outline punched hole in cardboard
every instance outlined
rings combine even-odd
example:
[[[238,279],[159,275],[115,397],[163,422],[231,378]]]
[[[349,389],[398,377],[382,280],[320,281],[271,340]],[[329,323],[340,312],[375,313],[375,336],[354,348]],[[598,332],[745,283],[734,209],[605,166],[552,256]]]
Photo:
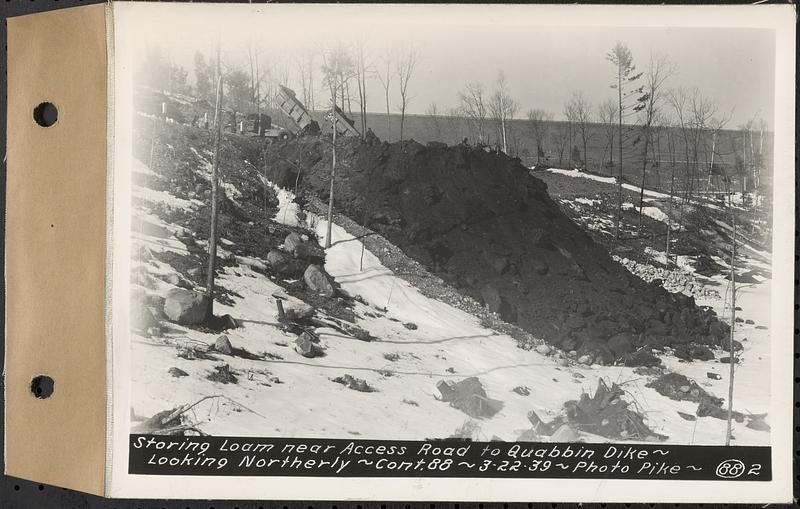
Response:
[[[34,396],[39,399],[47,399],[54,393],[54,380],[50,377],[46,375],[38,375],[31,380],[30,390]]]
[[[38,125],[42,127],[50,127],[56,123],[58,119],[58,109],[52,102],[42,102],[35,107],[33,111],[33,118]]]

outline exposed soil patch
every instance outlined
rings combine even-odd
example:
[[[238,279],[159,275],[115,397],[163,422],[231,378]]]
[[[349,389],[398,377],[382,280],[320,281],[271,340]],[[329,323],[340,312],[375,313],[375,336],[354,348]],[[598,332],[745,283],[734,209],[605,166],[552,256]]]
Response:
[[[446,282],[496,313],[499,317],[567,350],[577,350],[586,345],[593,351],[608,350],[596,345],[619,333],[631,333],[638,345],[669,345],[692,342],[717,345],[724,327],[709,328],[717,321],[713,311],[698,308],[690,298],[670,294],[656,285],[649,285],[629,273],[563,213],[547,192],[547,186],[513,158],[464,146],[426,147],[412,141],[392,144],[347,140],[337,155],[336,201],[339,212],[366,224]],[[328,199],[330,158],[329,144],[318,138],[307,137],[268,147],[265,153],[268,178],[293,190],[298,182],[299,201]],[[597,355],[605,363],[616,356]]]

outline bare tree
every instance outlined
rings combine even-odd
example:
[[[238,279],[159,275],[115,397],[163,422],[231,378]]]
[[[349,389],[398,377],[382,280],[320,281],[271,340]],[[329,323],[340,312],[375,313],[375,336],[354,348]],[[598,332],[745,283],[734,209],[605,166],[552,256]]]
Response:
[[[249,69],[250,69],[250,83],[251,101],[256,111],[256,125],[257,131],[260,135],[261,130],[270,126],[261,126],[261,113],[262,97],[261,92],[263,79],[264,77],[260,69],[259,62],[259,50],[258,45],[251,43],[247,45]]]
[[[691,130],[691,124],[689,116],[689,91],[682,88],[669,90],[666,95],[672,110],[675,114],[676,118],[675,127],[678,129],[684,150],[683,158],[684,176],[684,200],[690,200],[689,191],[691,187],[689,166],[690,162]]]
[[[734,385],[735,367],[736,362],[735,353],[736,307],[736,280],[737,230],[736,211],[731,198],[731,187],[729,182],[727,191],[732,233],[730,267],[730,274],[729,272],[731,302],[730,306],[731,312],[729,343],[729,376],[727,406],[727,421],[725,445],[730,446],[732,426]]]
[[[677,143],[679,135],[675,128],[675,123],[670,115],[663,113],[660,121],[666,135],[666,140],[668,160],[670,167],[670,179],[667,215],[667,227],[665,249],[665,256],[668,267],[670,263],[670,257],[672,237],[673,206],[675,187],[675,174],[677,159]]]
[[[398,79],[400,102],[399,107],[401,116],[400,121],[400,141],[404,140],[404,126],[406,110],[411,99],[409,92],[409,83],[414,73],[418,60],[418,53],[412,44],[403,51],[396,60],[396,72]]]
[[[615,224],[615,242],[619,242],[622,205],[622,183],[623,179],[622,132],[623,120],[627,115],[627,111],[630,107],[628,100],[633,93],[641,93],[642,88],[635,89],[633,83],[641,77],[641,73],[635,75],[635,68],[631,52],[623,42],[617,42],[610,52],[606,55],[606,59],[615,66],[615,82],[611,85],[611,89],[616,89],[618,93],[618,120],[619,141],[618,145],[619,155],[618,200]]]
[[[588,167],[588,141],[591,137],[590,125],[593,120],[591,103],[580,91],[574,92],[570,100],[570,105],[569,109],[581,137],[583,148],[583,164],[584,168]]]
[[[695,191],[698,178],[700,159],[700,152],[704,145],[704,138],[710,132],[709,123],[717,112],[717,105],[712,99],[703,95],[698,88],[694,88],[689,92],[688,99],[688,126],[690,151],[691,157],[686,200],[690,202]]]
[[[665,55],[651,55],[648,68],[645,74],[643,95],[637,98],[634,109],[642,112],[642,131],[644,142],[642,165],[642,172],[640,184],[639,215],[637,234],[641,234],[643,203],[648,161],[648,150],[652,142],[654,124],[659,114],[663,104],[663,88],[665,81],[678,72],[675,66]]]
[[[332,241],[332,231],[337,155],[337,118],[335,114],[337,107],[337,96],[341,97],[340,92],[347,82],[353,75],[353,65],[349,56],[340,44],[327,52],[322,52],[323,65],[322,67],[325,83],[329,87],[331,102],[331,108],[330,117],[332,125],[332,159],[327,220],[327,229],[325,241],[325,249],[330,248]]]
[[[223,86],[223,78],[221,67],[220,46],[218,41],[217,46],[217,53],[216,80],[217,84],[214,121],[214,139],[211,181],[211,213],[208,246],[208,260],[206,290],[205,296],[207,303],[205,320],[209,323],[213,318],[215,273],[217,249],[219,206],[219,172],[221,136],[223,120],[222,116]]]
[[[763,133],[766,123],[756,115],[739,126],[739,130],[742,134],[742,160],[741,171],[739,176],[740,180],[741,191],[744,196],[747,188],[746,182],[750,177],[753,190],[758,188],[758,179],[761,167],[764,163],[762,154],[763,148]],[[756,130],[760,131],[759,148],[757,152],[755,146],[753,139],[753,135]],[[748,145],[750,149],[749,154],[749,163],[748,165],[747,150]]]
[[[527,116],[530,128],[533,134],[536,146],[537,156],[537,163],[541,162],[541,158],[546,155],[544,149],[550,127],[550,123],[552,120],[552,115],[541,109],[532,109],[527,112]]]
[[[434,128],[434,136],[436,141],[442,141],[442,134],[441,113],[436,103],[432,102],[428,107],[426,111],[426,115],[430,117],[432,121]]]
[[[558,154],[558,165],[561,166],[562,164],[564,151],[569,141],[569,127],[563,124],[553,129],[551,136],[552,140]]]
[[[368,58],[364,41],[362,40],[356,44],[355,51],[355,76],[359,95],[358,102],[360,111],[361,123],[361,136],[364,140],[367,130],[367,80],[374,72]]]
[[[606,139],[601,165],[605,165],[605,154],[609,153],[609,174],[613,174],[614,152],[614,138],[617,127],[616,125],[618,112],[616,102],[610,99],[598,105],[598,116],[603,128]]]
[[[296,60],[303,98],[303,102],[307,109],[313,112],[315,108],[314,89],[314,63],[317,54],[314,49],[307,49],[299,54]]]
[[[390,92],[392,79],[394,78],[393,68],[394,62],[394,55],[392,51],[387,49],[382,56],[380,64],[376,69],[376,75],[384,90],[384,95],[386,111],[386,125],[387,129],[386,134],[386,140],[391,142],[391,128],[390,105]]]
[[[462,135],[465,134],[464,127],[466,123],[466,116],[461,108],[457,106],[448,109],[446,119],[447,117],[448,131],[452,138],[458,141],[462,141]]]
[[[563,107],[562,112],[566,120],[564,133],[565,139],[565,146],[568,151],[570,166],[571,168],[575,166],[575,162],[573,156],[573,152],[574,144],[573,146],[574,134],[574,126],[577,121],[577,113],[574,104],[570,98]]]
[[[710,159],[708,162],[708,173],[704,191],[708,192],[712,185],[712,181],[714,174],[714,165],[719,146],[718,141],[721,132],[732,118],[733,110],[731,110],[728,115],[725,115],[719,118],[715,117],[710,120],[708,126],[711,133],[711,138]]]
[[[471,82],[466,84],[464,90],[459,93],[459,97],[461,105],[461,109],[468,119],[472,128],[476,131],[479,144],[483,144],[485,140],[485,124],[488,113],[487,101],[484,88],[482,84],[478,82]]]
[[[509,120],[513,118],[517,110],[517,104],[511,96],[505,74],[502,70],[498,72],[496,80],[496,89],[490,101],[490,109],[493,116],[498,123],[499,131],[502,142],[503,152],[508,154],[508,145],[507,124]]]

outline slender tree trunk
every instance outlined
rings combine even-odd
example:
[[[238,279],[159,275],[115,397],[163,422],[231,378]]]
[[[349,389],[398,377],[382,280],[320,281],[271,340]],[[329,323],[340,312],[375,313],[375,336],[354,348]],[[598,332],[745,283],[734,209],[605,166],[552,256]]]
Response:
[[[390,114],[390,103],[388,81],[388,74],[387,76],[387,86],[385,89],[385,101],[386,105],[387,125],[387,136],[386,141],[391,143],[391,137]]]
[[[639,210],[639,214],[637,230],[637,236],[641,236],[642,219],[643,211],[643,203],[644,191],[646,180],[646,176],[648,156],[648,149],[650,134],[649,127],[645,126],[645,139],[644,152],[640,190]]]
[[[334,189],[336,170],[336,151],[337,129],[337,119],[335,115],[333,115],[332,156],[331,179],[330,186],[327,219],[327,230],[325,244],[326,249],[331,247],[332,239],[332,229],[334,202]],[[335,85],[332,94],[333,106],[333,110],[335,113],[336,107],[336,96]]]
[[[584,169],[588,169],[588,162],[587,145],[587,141],[585,131],[585,125],[582,132],[583,148],[584,148],[583,159]]]
[[[507,148],[507,140],[506,125],[505,118],[504,115],[501,119],[502,136],[503,140],[503,152],[507,154],[508,153]]]
[[[215,132],[211,182],[212,186],[211,199],[211,210],[210,233],[208,241],[208,259],[206,292],[205,294],[207,299],[206,320],[212,319],[213,315],[215,271],[215,267],[217,248],[217,239],[219,188],[219,168],[221,133],[222,122],[221,107],[223,90],[222,85],[223,83],[221,73],[218,78],[215,111]]]
[[[667,216],[668,214],[668,220],[666,236],[666,245],[665,250],[667,266],[669,266],[671,240],[672,218],[673,197],[674,191],[674,175],[675,169],[673,164],[671,171],[670,188]]]
[[[615,239],[615,244],[619,242],[620,238],[621,217],[622,205],[622,178],[623,180],[622,156],[622,88],[621,84],[622,80],[622,71],[621,66],[618,69],[618,105],[619,109],[618,113],[619,155],[618,162],[619,166],[618,189],[618,198],[616,218]]]
[[[744,183],[747,165],[747,161],[746,157],[747,153],[746,148],[746,135],[743,135],[742,144],[743,142],[743,158],[742,173],[740,178],[741,184],[742,195],[744,195],[745,185]]]
[[[405,105],[404,100],[401,109],[400,133],[400,141],[402,142],[404,138],[404,123],[405,109]]]
[[[736,241],[736,221],[734,208],[731,206],[732,229],[731,270],[730,268],[731,286],[731,326],[729,346],[729,378],[727,420],[727,428],[725,445],[730,446],[731,433],[732,429],[733,396],[734,382],[735,351],[734,344],[736,317],[736,296],[735,273]]]
[[[711,155],[709,165],[709,169],[706,182],[705,191],[707,193],[711,190],[712,186],[713,166],[714,165],[715,153],[716,139],[717,133],[713,131],[712,136],[712,144]]]

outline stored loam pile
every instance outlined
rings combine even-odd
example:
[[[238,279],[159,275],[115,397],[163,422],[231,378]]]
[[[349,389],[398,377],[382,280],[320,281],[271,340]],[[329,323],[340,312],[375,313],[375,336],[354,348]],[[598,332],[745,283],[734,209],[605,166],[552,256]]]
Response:
[[[656,284],[647,284],[629,273],[563,213],[547,193],[547,187],[515,159],[468,146],[421,145],[412,140],[393,144],[345,139],[337,152],[335,198],[337,211],[383,235],[406,253],[464,293],[481,302],[507,320],[561,348],[592,356],[596,362],[610,363],[634,352],[640,346],[662,347],[693,343],[715,346],[726,336],[728,329],[711,311],[697,307],[691,297],[667,292]],[[305,193],[327,201],[330,184],[331,141],[317,137],[304,137],[271,145],[265,150],[267,177],[280,186],[296,191],[301,201]]]

